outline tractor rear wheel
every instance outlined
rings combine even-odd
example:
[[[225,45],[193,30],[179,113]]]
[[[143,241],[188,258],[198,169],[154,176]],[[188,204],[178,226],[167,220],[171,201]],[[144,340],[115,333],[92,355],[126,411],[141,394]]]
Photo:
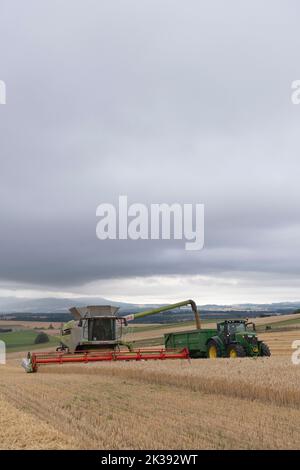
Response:
[[[243,346],[239,344],[230,344],[228,347],[227,351],[228,357],[233,358],[241,357],[245,357],[246,356],[246,352]]]
[[[263,342],[261,344],[261,356],[271,356],[271,353],[269,348],[267,344]]]
[[[207,357],[211,359],[215,359],[216,358],[221,357],[221,352],[219,347],[215,341],[211,340],[210,340],[207,345]]]

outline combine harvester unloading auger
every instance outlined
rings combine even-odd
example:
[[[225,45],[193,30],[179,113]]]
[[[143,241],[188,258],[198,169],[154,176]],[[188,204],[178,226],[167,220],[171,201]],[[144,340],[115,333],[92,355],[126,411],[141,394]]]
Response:
[[[61,346],[54,352],[28,353],[27,358],[22,360],[22,365],[26,372],[36,372],[39,365],[54,364],[118,361],[160,360],[171,359],[189,359],[189,352],[187,347],[152,349],[133,349],[131,345],[122,341],[122,327],[130,321],[147,316],[190,305],[195,316],[196,326],[200,330],[200,320],[196,305],[193,300],[185,301],[125,316],[117,316],[118,307],[109,306],[91,306],[80,308],[74,307],[70,309],[74,319],[64,325],[60,338]]]

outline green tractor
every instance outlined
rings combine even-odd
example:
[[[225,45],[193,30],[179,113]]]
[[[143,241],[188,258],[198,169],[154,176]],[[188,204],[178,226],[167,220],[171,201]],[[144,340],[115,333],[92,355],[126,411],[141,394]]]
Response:
[[[258,340],[255,328],[255,324],[246,320],[227,320],[217,324],[217,329],[204,329],[174,333],[165,334],[165,344],[167,348],[188,347],[191,357],[206,357],[211,358],[228,357],[232,358],[241,357],[247,357],[269,356],[271,355],[269,347],[262,341]]]
[[[247,322],[246,320],[228,320],[217,324],[217,335],[210,340],[207,346],[208,357],[212,358],[219,357],[229,357],[233,358],[237,357],[254,356],[270,356],[271,354],[268,345],[263,342],[258,340],[255,329],[255,324],[251,322]]]

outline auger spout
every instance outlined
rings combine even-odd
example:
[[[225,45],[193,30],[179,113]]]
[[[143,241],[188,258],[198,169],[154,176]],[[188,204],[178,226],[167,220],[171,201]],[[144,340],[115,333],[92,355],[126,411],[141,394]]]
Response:
[[[201,325],[199,313],[197,309],[196,303],[192,300],[190,299],[185,301],[184,301],[173,304],[171,304],[153,309],[140,312],[135,314],[131,314],[124,317],[123,317],[127,322],[132,321],[136,319],[141,318],[159,313],[166,311],[169,311],[173,309],[178,308],[185,306],[190,305],[194,314],[195,318],[196,326],[197,329],[201,329]]]

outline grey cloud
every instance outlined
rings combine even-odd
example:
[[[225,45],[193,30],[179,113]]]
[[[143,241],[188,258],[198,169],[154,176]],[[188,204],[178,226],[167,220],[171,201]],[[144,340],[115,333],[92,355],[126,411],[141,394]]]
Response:
[[[267,273],[271,280],[282,272],[294,277],[299,275],[299,142],[300,107],[290,105],[290,84],[299,77],[300,68],[296,60],[300,47],[299,6],[296,1],[279,2],[197,1],[91,1],[39,2],[30,0],[23,4],[12,0],[3,2],[0,20],[0,78],[7,82],[7,105],[0,107],[0,212],[1,216],[0,277],[4,281],[60,288],[78,286],[97,279],[164,274],[212,274],[216,276],[226,273]],[[206,245],[203,251],[192,254],[184,251],[182,242],[99,242],[95,235],[97,205],[101,202],[116,202],[119,194],[127,194],[130,202],[200,202],[206,205]]]

